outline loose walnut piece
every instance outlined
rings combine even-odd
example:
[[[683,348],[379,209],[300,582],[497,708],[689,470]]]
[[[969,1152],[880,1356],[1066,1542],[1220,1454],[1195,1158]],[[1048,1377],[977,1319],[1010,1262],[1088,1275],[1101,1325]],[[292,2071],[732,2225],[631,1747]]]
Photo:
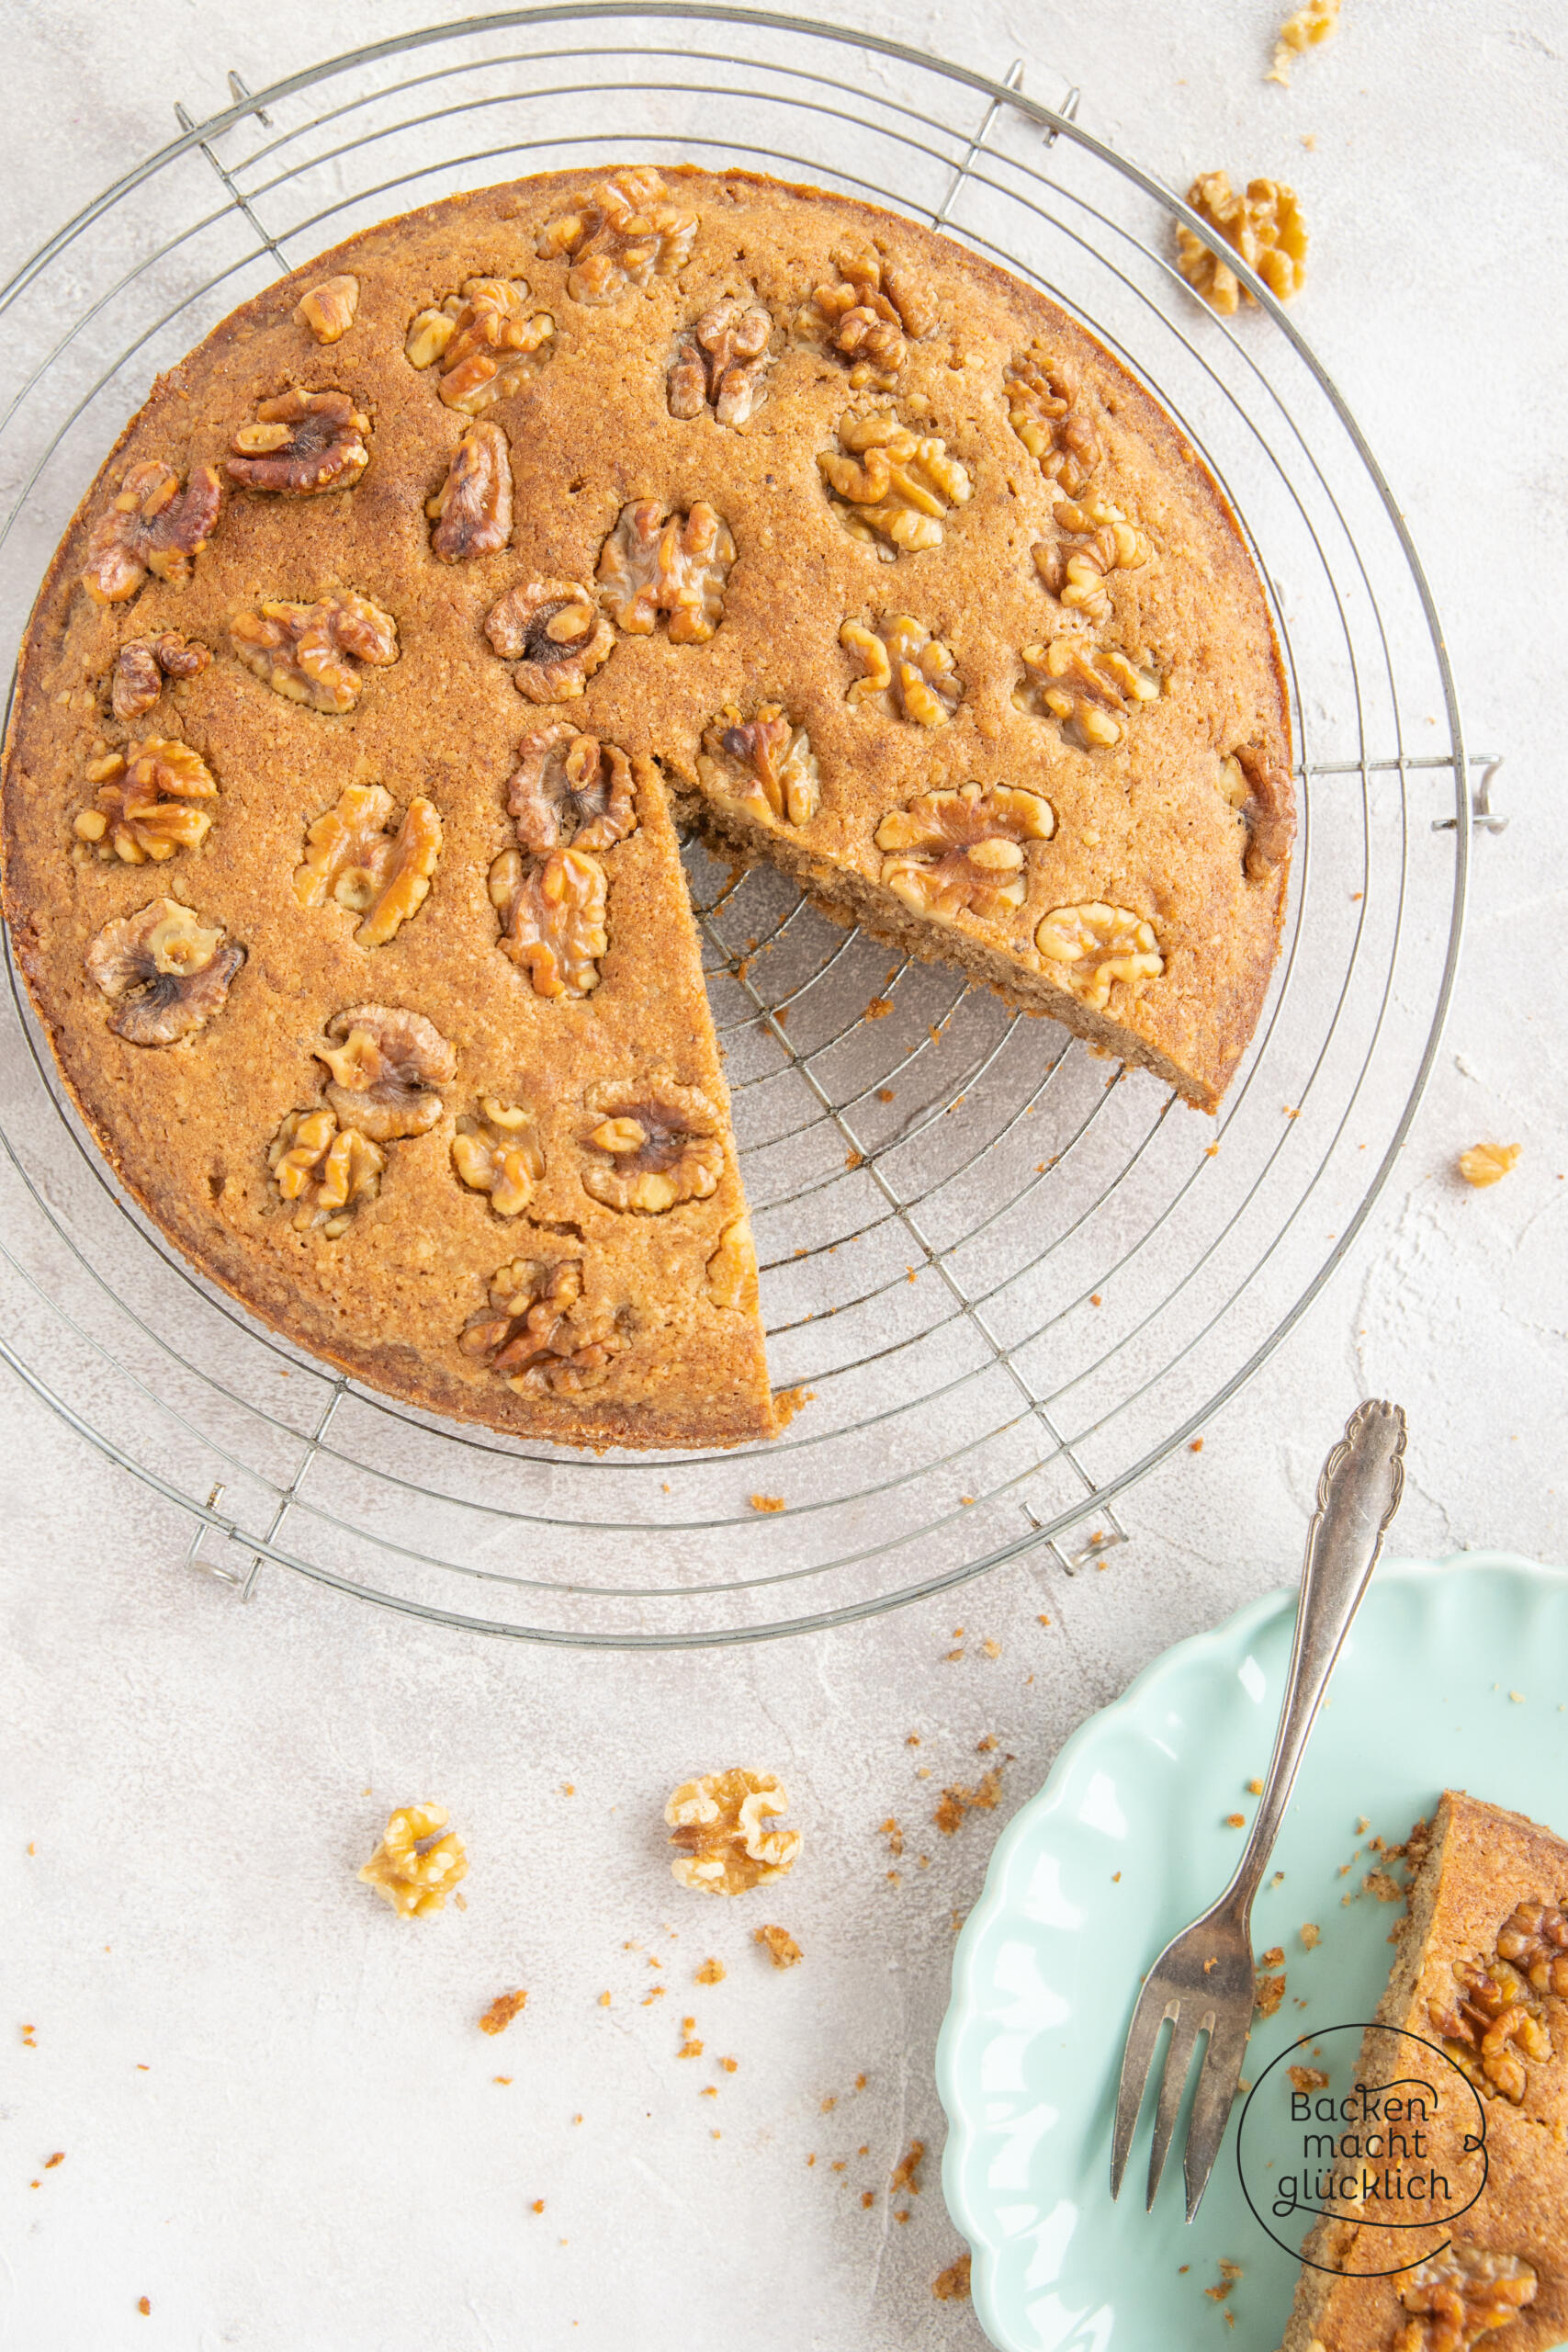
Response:
[[[432,550],[439,560],[451,564],[497,551],[510,541],[513,525],[513,482],[507,438],[493,422],[478,421],[470,424],[457,445],[443,488],[427,503],[426,514],[435,524],[431,535]]]
[[[1188,190],[1187,202],[1252,268],[1281,303],[1294,297],[1303,280],[1308,238],[1293,190],[1283,184],[1261,178],[1249,182],[1245,197],[1233,192],[1226,173],[1215,172],[1199,176]],[[1183,277],[1222,315],[1235,314],[1240,302],[1256,300],[1229,266],[1193,231],[1177,227],[1178,265]]]
[[[876,846],[885,853],[880,880],[916,913],[951,922],[963,910],[983,920],[997,920],[1022,904],[1027,892],[1026,843],[1053,836],[1055,814],[1042,796],[1021,788],[970,783],[961,788],[932,791],[883,818],[875,835]]]
[[[756,1314],[759,1303],[758,1273],[753,1238],[749,1218],[743,1216],[728,1224],[721,1233],[718,1247],[705,1263],[705,1295],[712,1306],[750,1315]]]
[[[645,286],[655,277],[671,276],[688,262],[699,223],[699,214],[671,205],[662,177],[649,167],[622,170],[593,189],[581,209],[556,217],[540,232],[536,250],[539,259],[569,258],[573,265],[567,280],[568,293],[577,301],[591,305],[613,301],[629,288]]]
[[[1011,359],[1004,371],[1003,381],[1010,424],[1045,476],[1070,499],[1080,499],[1103,454],[1091,424],[1074,412],[1078,391],[1077,380],[1055,363],[1038,341]]]
[[[362,476],[370,458],[364,438],[370,421],[342,391],[309,392],[295,389],[257,404],[255,423],[235,433],[224,469],[231,481],[253,490],[300,496],[350,488]]]
[[[357,1207],[377,1196],[385,1165],[385,1156],[375,1142],[353,1128],[341,1128],[333,1110],[324,1106],[288,1113],[268,1149],[268,1168],[281,1200],[293,1205],[292,1224],[298,1231],[319,1229],[328,1240],[341,1238]]]
[[[511,589],[493,605],[484,623],[485,634],[499,657],[517,663],[512,676],[518,691],[536,703],[549,704],[574,698],[583,694],[587,680],[608,659],[615,642],[610,622],[597,610],[591,591],[570,580],[544,580]]]
[[[191,909],[162,897],[131,915],[109,921],[96,934],[84,956],[86,973],[115,1009],[107,1023],[112,1032],[132,1045],[152,1047],[169,1045],[202,1028],[222,1008],[233,978],[245,959],[245,948],[224,941],[223,925],[204,926]]]
[[[1021,650],[1026,676],[1013,695],[1016,707],[1057,718],[1066,740],[1086,750],[1113,747],[1122,740],[1127,714],[1141,704],[1158,699],[1162,684],[1147,657],[1136,658],[1085,637],[1065,636]]]
[[[540,858],[569,845],[583,852],[604,852],[629,835],[637,826],[633,763],[623,751],[562,720],[523,739],[518,748],[518,763],[508,780],[507,805],[522,849]]]
[[[906,359],[909,342],[931,334],[937,322],[934,308],[917,286],[910,272],[898,267],[875,247],[865,245],[835,250],[831,257],[837,278],[816,287],[795,318],[795,331],[851,362],[850,383],[856,388],[871,385],[886,390]]]
[[[1471,1148],[1460,1155],[1457,1163],[1459,1171],[1466,1182],[1475,1188],[1488,1188],[1511,1171],[1520,1157],[1521,1148],[1518,1144],[1505,1145],[1483,1143]]]
[[[498,1270],[489,1284],[487,1309],[468,1321],[457,1341],[463,1353],[480,1361],[518,1393],[579,1394],[601,1385],[628,1341],[613,1314],[587,1310],[582,1304],[583,1261],[578,1257],[550,1264],[519,1258]]]
[[[879,409],[862,415],[847,411],[838,424],[838,450],[819,453],[818,462],[830,500],[850,534],[873,545],[886,560],[940,545],[943,537],[943,522],[951,508],[967,503],[973,491],[966,468],[949,454],[941,436],[919,435],[900,424],[893,409]]]
[[[716,1189],[724,1166],[724,1145],[716,1132],[719,1115],[705,1094],[660,1077],[640,1081],[600,1081],[584,1097],[586,1110],[598,1120],[583,1141],[594,1155],[581,1174],[583,1186],[592,1198],[615,1210],[657,1215],[690,1199],[707,1199]]]
[[[258,610],[241,611],[230,624],[230,641],[239,659],[276,692],[322,713],[342,714],[352,708],[363,689],[362,666],[388,666],[399,659],[397,624],[390,616],[362,595],[333,592],[310,605],[267,601]]]
[[[526,972],[536,994],[550,999],[586,997],[600,984],[598,963],[609,945],[605,919],[607,879],[597,858],[574,847],[558,850],[530,870],[518,849],[504,851],[491,865],[488,879],[489,896],[501,919],[500,948],[519,968]]]
[[[545,1158],[536,1137],[532,1111],[485,1096],[475,1113],[458,1117],[452,1145],[453,1164],[461,1182],[468,1189],[489,1195],[491,1207],[501,1216],[517,1216],[528,1206],[535,1186],[545,1172]]]
[[[799,1964],[803,1958],[803,1951],[796,1939],[779,1925],[759,1927],[753,1930],[753,1941],[765,1949],[774,1969],[786,1969]]]
[[[840,643],[863,663],[863,674],[849,689],[847,699],[853,704],[886,691],[899,717],[931,729],[946,723],[959,704],[964,691],[950,647],[931,635],[916,618],[905,616],[884,616],[872,628],[846,619],[840,629]]]
[[[1306,0],[1306,4],[1294,11],[1280,27],[1272,64],[1264,79],[1290,86],[1289,64],[1292,57],[1327,40],[1337,28],[1342,0]]]
[[[348,332],[355,318],[359,298],[359,282],[352,274],[342,274],[327,278],[308,290],[297,307],[295,316],[322,345],[335,344]]]
[[[119,648],[109,689],[112,716],[127,725],[141,716],[159,700],[164,678],[182,680],[200,673],[211,662],[210,650],[201,643],[188,642],[180,633],[169,631],[153,639],[132,639]]]
[[[446,404],[471,416],[521,390],[540,371],[551,355],[555,328],[550,313],[525,310],[529,289],[525,281],[475,276],[436,308],[423,311],[412,321],[405,343],[405,356],[419,370],[439,364],[439,395]]]
[[[310,1049],[332,1073],[325,1093],[343,1128],[351,1128],[378,1143],[423,1135],[437,1123],[444,1108],[440,1089],[455,1078],[457,1053],[428,1019],[417,1013],[374,1003],[344,1010],[327,1023],[326,1036]]]
[[[1153,923],[1131,911],[1100,901],[1055,908],[1043,918],[1035,933],[1036,948],[1053,968],[1050,976],[1092,1010],[1104,1010],[1113,983],[1134,986],[1163,974],[1164,965]]]
[[[596,575],[613,618],[626,634],[650,635],[660,612],[668,615],[668,635],[672,643],[705,643],[711,639],[723,616],[725,586],[737,552],[730,528],[706,502],[694,502],[687,514],[669,513],[657,501],[644,500],[625,505],[601,552]]]
[[[1066,609],[1081,614],[1086,620],[1101,621],[1110,618],[1113,607],[1105,583],[1113,571],[1140,569],[1148,561],[1151,550],[1146,539],[1116,505],[1100,498],[1081,503],[1061,500],[1055,504],[1054,521],[1064,538],[1034,545],[1033,560],[1043,583]]]
[[[443,830],[439,812],[428,798],[415,797],[394,832],[392,796],[382,787],[350,785],[341,794],[337,804],[307,828],[304,862],[294,875],[295,894],[300,906],[319,907],[329,899],[363,917],[354,934],[355,944],[368,949],[387,944],[424,902],[442,846]]]
[[[400,1808],[390,1815],[382,1842],[357,1876],[384,1896],[402,1917],[425,1916],[444,1908],[447,1895],[468,1873],[467,1857],[457,1834],[446,1829],[449,1815],[444,1807],[428,1804]]]
[[[820,802],[819,767],[806,729],[795,726],[781,705],[770,703],[761,706],[752,720],[742,722],[737,707],[729,704],[705,729],[696,764],[700,779],[711,793],[761,819],[804,826],[816,813]]]
[[[800,1832],[766,1828],[766,1821],[787,1811],[788,1800],[776,1777],[736,1768],[685,1782],[673,1791],[663,1811],[671,1831],[671,1843],[681,1849],[671,1865],[673,1876],[690,1889],[731,1896],[784,1875],[794,1865],[802,1846]]]
[[[199,846],[212,823],[213,808],[192,804],[215,801],[219,787],[205,763],[187,743],[176,739],[152,738],[91,762],[86,771],[87,781],[96,786],[93,806],[79,811],[73,822],[74,837],[96,856],[132,865],[166,861],[181,849]]]
[[[83,583],[93,601],[101,605],[126,601],[135,594],[150,572],[172,585],[185,585],[190,580],[194,559],[206,546],[218,521],[222,494],[218,472],[210,464],[193,467],[182,493],[179,473],[162,460],[147,460],[130,469],[117,497],[91,531]]]
[[[1540,2284],[1535,2267],[1521,2256],[1490,2252],[1471,2245],[1451,2242],[1441,2253],[1419,2263],[1398,2284],[1399,2298],[1405,2310],[1415,2315],[1394,2338],[1393,2352],[1471,2352],[1482,2336],[1516,2322],[1521,2310],[1534,2301]]]
[[[734,427],[746,422],[761,403],[772,322],[768,311],[759,303],[734,299],[712,306],[679,336],[668,373],[667,392],[670,413],[682,422],[695,419],[710,405],[719,424]]]

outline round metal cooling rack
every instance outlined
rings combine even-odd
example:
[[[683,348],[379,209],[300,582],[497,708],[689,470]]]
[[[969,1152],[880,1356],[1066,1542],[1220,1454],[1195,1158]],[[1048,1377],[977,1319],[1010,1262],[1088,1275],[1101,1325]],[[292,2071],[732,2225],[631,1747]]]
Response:
[[[739,1453],[629,1458],[518,1445],[400,1409],[280,1343],[196,1277],[122,1198],[66,1102],[9,958],[0,1164],[0,1350],[23,1380],[90,1442],[193,1518],[192,1559],[248,1594],[267,1562],[438,1622],[558,1643],[655,1647],[750,1639],[846,1621],[941,1589],[1040,1545],[1065,1568],[1122,1539],[1113,1501],[1235,1392],[1291,1329],[1355,1238],[1404,1138],[1436,1050],[1460,946],[1472,813],[1456,701],[1426,582],[1382,475],[1322,367],[1245,266],[1258,306],[1224,322],[1194,300],[1170,266],[1172,219],[1202,228],[1170,193],[1077,123],[1076,90],[1048,107],[1021,85],[845,29],[753,10],[626,4],[500,14],[368,47],[233,102],[133,170],[49,242],[5,290],[0,460],[9,482],[3,626],[19,637],[32,587],[91,474],[156,373],[279,272],[396,209],[536,170],[641,159],[761,168],[892,205],[1047,288],[1143,377],[1224,482],[1272,591],[1292,686],[1303,820],[1282,956],[1257,1039],[1216,1120],[977,989],[826,922],[773,871],[732,877],[694,845],[688,854],[759,1243],[773,1379],[800,1408],[776,1443]]]

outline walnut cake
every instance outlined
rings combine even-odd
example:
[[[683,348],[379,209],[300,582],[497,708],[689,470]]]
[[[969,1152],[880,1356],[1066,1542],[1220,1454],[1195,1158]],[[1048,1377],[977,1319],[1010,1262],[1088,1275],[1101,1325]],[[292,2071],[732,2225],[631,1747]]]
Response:
[[[301,1346],[416,1406],[552,1442],[645,1446],[725,1444],[772,1433],[752,1241],[674,822],[693,823],[728,855],[778,863],[830,914],[969,974],[1214,1107],[1252,1035],[1277,954],[1293,826],[1287,702],[1265,594],[1222,495],[1180,432],[1129,375],[1050,301],[942,238],[872,208],[750,175],[629,168],[540,177],[449,199],[355,236],[243,306],[155,386],[89,492],[46,577],[26,642],[4,771],[5,900],[20,964],[72,1093],[123,1182],[197,1267]]]
[[[1285,2352],[1544,2352],[1568,2338],[1568,1843],[1518,1814],[1450,1791],[1431,1821],[1377,2022],[1420,2037],[1450,2057],[1483,2102],[1486,2180],[1473,2204],[1444,2225],[1449,2243],[1432,2256],[1411,2267],[1406,2211],[1369,2198],[1363,2220],[1326,2217],[1314,2225],[1285,2341]],[[1448,2124],[1456,2180],[1475,2120],[1472,2107]],[[1370,2040],[1356,2079],[1379,2079]]]

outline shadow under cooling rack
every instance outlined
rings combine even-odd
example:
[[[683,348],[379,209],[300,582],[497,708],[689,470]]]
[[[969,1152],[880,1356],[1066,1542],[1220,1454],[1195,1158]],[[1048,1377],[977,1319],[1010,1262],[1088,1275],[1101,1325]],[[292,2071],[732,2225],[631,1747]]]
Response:
[[[1459,953],[1471,820],[1458,711],[1426,582],[1387,487],[1327,376],[1256,279],[1257,309],[1223,322],[1192,299],[1168,259],[1179,201],[1071,118],[1077,92],[1042,105],[1019,63],[998,78],[839,29],[750,10],[627,5],[500,15],[366,48],[191,125],[51,240],[0,296],[0,467],[6,483],[0,622],[16,640],[35,582],[88,479],[155,375],[270,278],[387,213],[527,172],[638,158],[763,169],[889,203],[1045,288],[1148,383],[1225,486],[1270,589],[1291,678],[1303,820],[1281,960],[1256,1040],[1217,1119],[961,981],[829,923],[771,870],[736,877],[691,843],[686,855],[758,1240],[773,1377],[798,1409],[773,1445],[708,1456],[586,1456],[479,1435],[392,1406],[299,1355],[199,1280],[122,1199],[64,1101],[12,964],[0,1032],[0,1353],[89,1441],[192,1516],[194,1558],[248,1593],[268,1562],[435,1620],[550,1642],[654,1646],[738,1641],[842,1622],[952,1584],[1034,1546],[1058,1569],[1120,1541],[1115,1497],[1200,1428],[1277,1347],[1353,1241],[1400,1147],[1434,1054]]]

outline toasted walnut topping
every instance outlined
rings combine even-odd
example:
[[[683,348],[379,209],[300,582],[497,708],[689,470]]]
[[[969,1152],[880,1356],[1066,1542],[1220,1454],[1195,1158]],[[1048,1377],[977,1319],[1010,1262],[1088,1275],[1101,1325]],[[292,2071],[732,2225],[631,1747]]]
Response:
[[[384,1154],[368,1136],[352,1128],[341,1128],[333,1110],[322,1106],[288,1114],[268,1151],[268,1167],[280,1199],[293,1206],[292,1223],[298,1231],[319,1229],[329,1240],[342,1237],[357,1207],[377,1196],[385,1165]]]
[[[699,223],[698,214],[671,205],[662,177],[649,167],[619,171],[594,189],[583,208],[554,218],[541,232],[536,249],[539,259],[568,258],[573,265],[567,280],[569,293],[576,301],[592,305],[613,301],[629,288],[645,286],[655,277],[671,277],[689,260]]]
[[[1294,11],[1280,27],[1272,64],[1264,79],[1289,86],[1290,80],[1289,67],[1292,58],[1327,40],[1337,28],[1342,0],[1306,0],[1306,4]]]
[[[1218,782],[1222,797],[1239,813],[1245,831],[1244,869],[1249,881],[1269,880],[1289,854],[1293,832],[1293,803],[1288,776],[1249,745],[1223,758]]]
[[[830,499],[850,534],[873,545],[886,560],[942,544],[944,520],[951,508],[966,503],[973,492],[967,470],[959,460],[949,456],[942,437],[921,436],[899,424],[894,411],[884,408],[861,416],[848,411],[839,421],[839,450],[820,453],[817,460]]]
[[[1518,1144],[1502,1145],[1492,1143],[1483,1143],[1469,1148],[1460,1155],[1457,1163],[1460,1173],[1467,1183],[1478,1189],[1490,1187],[1510,1172],[1520,1157],[1521,1148]]]
[[[633,764],[621,749],[579,730],[564,719],[523,739],[518,748],[518,763],[508,781],[507,802],[521,848],[540,858],[569,845],[585,853],[608,850],[637,827]]]
[[[164,897],[129,916],[111,920],[96,934],[84,956],[86,974],[114,1008],[107,1025],[130,1044],[150,1047],[167,1046],[204,1026],[224,1005],[232,979],[246,958],[244,947],[225,943],[222,925],[204,926],[191,909]]]
[[[649,1081],[603,1081],[590,1088],[584,1099],[587,1111],[598,1120],[583,1140],[593,1157],[582,1172],[583,1188],[596,1200],[616,1210],[660,1214],[686,1200],[708,1198],[716,1188],[724,1167],[724,1144],[715,1132],[719,1115],[702,1091],[657,1078]]]
[[[480,420],[470,424],[459,440],[442,489],[427,503],[426,513],[435,525],[431,534],[432,550],[439,560],[452,564],[497,551],[510,541],[513,523],[513,482],[507,437],[496,424]]]
[[[1037,544],[1032,552],[1043,584],[1067,609],[1095,622],[1109,619],[1113,606],[1105,583],[1114,571],[1142,568],[1149,560],[1150,548],[1145,537],[1115,505],[1102,499],[1089,499],[1081,503],[1063,499],[1055,504],[1054,519],[1062,538]]]
[[[1159,698],[1160,679],[1146,657],[1138,660],[1118,650],[1078,636],[1065,636],[1021,650],[1026,675],[1014,695],[1016,707],[1057,718],[1066,740],[1084,749],[1108,748],[1122,741],[1127,715],[1139,705]]]
[[[230,642],[240,660],[276,692],[321,712],[341,714],[352,708],[363,688],[362,667],[389,665],[399,658],[397,625],[393,618],[363,595],[333,592],[310,605],[268,601],[256,611],[241,611],[230,625]]]
[[[934,308],[918,287],[910,271],[898,267],[873,245],[862,245],[836,250],[831,257],[837,277],[816,287],[795,318],[796,331],[851,362],[850,383],[856,388],[871,385],[886,390],[907,358],[908,343],[931,334],[937,322]]]
[[[684,422],[698,417],[710,405],[719,425],[737,426],[746,422],[761,401],[772,321],[768,311],[759,303],[729,299],[712,306],[679,336],[668,373],[667,392],[671,415]]]
[[[303,907],[319,907],[329,899],[363,917],[354,934],[356,944],[369,949],[386,944],[424,902],[441,850],[444,833],[438,811],[428,798],[415,797],[394,831],[392,796],[382,787],[350,785],[341,794],[337,804],[307,828],[304,862],[293,876],[296,897]]]
[[[1278,300],[1289,301],[1303,283],[1308,239],[1293,190],[1281,183],[1261,178],[1249,182],[1245,197],[1233,192],[1226,173],[1215,172],[1199,176],[1188,190],[1187,202],[1253,268]],[[1181,274],[1218,313],[1234,315],[1242,300],[1255,300],[1232,270],[1193,231],[1177,227],[1178,265]]]
[[[764,1948],[773,1967],[777,1969],[786,1969],[799,1964],[803,1958],[802,1949],[795,1939],[780,1925],[768,1925],[753,1929],[753,1941]]]
[[[324,1091],[341,1125],[380,1143],[425,1134],[443,1114],[441,1089],[456,1076],[456,1052],[427,1018],[416,1012],[367,1003],[344,1011],[328,1022],[325,1037],[310,1049],[332,1074]]]
[[[429,1915],[444,1907],[448,1894],[468,1872],[466,1853],[456,1833],[446,1830],[449,1816],[445,1808],[428,1804],[398,1809],[389,1816],[381,1845],[357,1875],[384,1896],[402,1917]]]
[[[577,1394],[599,1386],[629,1341],[612,1313],[588,1310],[582,1303],[583,1261],[578,1257],[550,1264],[519,1258],[498,1270],[489,1286],[487,1309],[469,1320],[457,1340],[463,1353],[481,1361],[518,1393]]]
[[[984,921],[996,919],[1022,904],[1027,892],[1026,843],[1050,838],[1055,829],[1054,812],[1042,796],[1023,788],[970,783],[961,788],[934,791],[882,819],[874,841],[885,854],[880,879],[915,912],[951,921],[963,910]]]
[[[766,1828],[767,1821],[787,1811],[788,1799],[775,1776],[736,1768],[685,1782],[673,1791],[663,1811],[671,1831],[671,1843],[681,1849],[671,1865],[672,1874],[688,1888],[732,1896],[783,1875],[793,1866],[801,1848],[800,1832]]]
[[[1052,910],[1037,927],[1035,944],[1041,955],[1055,967],[1051,976],[1092,1010],[1104,1010],[1113,983],[1135,984],[1162,975],[1164,965],[1153,923],[1129,910],[1099,901]]]
[[[1010,424],[1045,475],[1070,499],[1080,498],[1102,458],[1102,448],[1090,423],[1074,413],[1078,390],[1076,380],[1053,360],[1038,342],[1013,357],[1005,370],[1003,381]]]
[[[362,476],[370,458],[364,438],[370,421],[342,391],[309,392],[295,389],[257,404],[256,422],[235,434],[224,469],[230,480],[248,489],[293,495],[308,495],[349,488]]]
[[[705,730],[696,763],[700,779],[709,791],[758,817],[803,826],[815,815],[820,802],[819,768],[807,731],[795,726],[781,705],[762,704],[752,719],[743,722],[735,705],[728,706]]]
[[[465,1187],[489,1195],[491,1208],[501,1216],[513,1216],[525,1211],[545,1170],[544,1154],[537,1141],[534,1114],[527,1109],[489,1096],[481,1100],[475,1113],[458,1117],[452,1146],[453,1166]]]
[[[119,649],[112,677],[109,699],[114,718],[127,724],[142,716],[160,697],[164,678],[182,680],[197,674],[209,665],[212,653],[203,643],[188,642],[180,633],[169,631],[153,639],[131,639]]]
[[[331,345],[340,341],[355,322],[359,300],[359,282],[351,273],[328,277],[308,290],[297,307],[295,317],[309,329],[319,344]]]
[[[964,691],[950,646],[931,636],[920,622],[906,616],[884,616],[872,628],[846,619],[840,630],[840,643],[862,662],[863,673],[849,689],[848,701],[856,703],[886,692],[895,710],[905,719],[929,728],[945,724],[958,706]]]
[[[601,552],[596,575],[615,622],[627,634],[650,635],[660,613],[667,614],[669,639],[676,643],[704,643],[712,638],[723,614],[725,586],[737,552],[731,532],[709,503],[696,501],[687,514],[667,513],[657,501],[646,500],[626,505]]]
[[[1542,2064],[1552,2055],[1552,2041],[1540,2008],[1548,1995],[1568,1997],[1568,1923],[1558,1905],[1531,1899],[1521,1902],[1499,1929],[1492,1959],[1479,1962],[1461,1961],[1454,1965],[1455,2000],[1451,2007],[1429,2002],[1428,2013],[1448,2053],[1479,2089],[1521,2103],[1527,2086],[1526,2058]]]
[[[215,801],[219,787],[205,763],[188,744],[177,739],[151,738],[90,763],[86,780],[96,786],[93,805],[78,812],[72,825],[75,838],[96,856],[132,865],[166,861],[183,848],[197,847],[212,823],[213,808],[194,804]]]
[[[423,311],[412,321],[405,343],[405,356],[418,370],[439,365],[439,394],[446,404],[471,416],[522,390],[542,368],[551,355],[555,326],[549,312],[525,311],[529,288],[525,281],[477,276],[465,281],[459,292],[447,296],[440,307]]]
[[[587,680],[608,658],[615,640],[609,621],[597,610],[590,590],[568,580],[544,580],[509,590],[491,609],[484,624],[486,635],[498,656],[518,663],[513,674],[517,690],[536,703],[561,702],[582,695]]]
[[[609,941],[604,921],[608,881],[596,857],[573,847],[555,851],[530,869],[518,849],[504,851],[491,865],[488,885],[490,898],[501,919],[501,949],[518,967],[527,973],[536,994],[552,999],[587,996],[599,985],[598,959],[605,954]]]
[[[191,577],[194,558],[205,548],[218,520],[221,499],[220,478],[210,464],[193,467],[183,492],[178,473],[162,460],[147,460],[130,469],[118,495],[90,533],[83,583],[93,601],[101,605],[124,602],[135,594],[150,572],[173,585],[185,585]]]
[[[758,1273],[753,1238],[749,1218],[743,1216],[724,1227],[717,1248],[706,1262],[704,1292],[709,1303],[718,1307],[755,1315],[759,1301]]]
[[[1534,2267],[1521,2256],[1493,2253],[1470,2245],[1451,2243],[1440,2253],[1418,2264],[1399,2282],[1398,2292],[1404,2310],[1416,2315],[1396,2336],[1393,2352],[1471,2352],[1482,2336],[1512,2324],[1537,2295],[1539,2280]]]

